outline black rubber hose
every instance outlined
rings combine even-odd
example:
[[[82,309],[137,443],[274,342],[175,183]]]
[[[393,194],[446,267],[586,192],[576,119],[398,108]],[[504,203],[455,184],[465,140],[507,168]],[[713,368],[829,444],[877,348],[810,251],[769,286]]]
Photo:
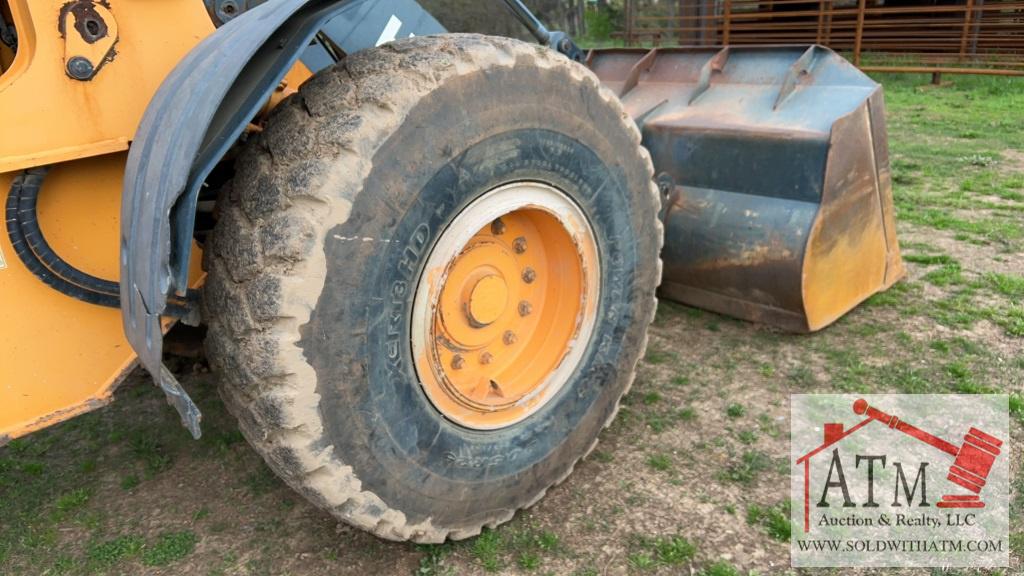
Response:
[[[38,191],[48,169],[44,167],[30,169],[15,177],[7,199],[5,215],[7,230],[15,253],[30,272],[50,287],[74,298],[93,304],[111,307],[119,307],[119,296],[94,292],[72,283],[61,277],[44,265],[32,250],[26,240],[21,226],[19,210],[23,193],[26,189]]]
[[[18,209],[17,219],[26,242],[33,253],[50,271],[69,282],[77,285],[90,291],[119,298],[120,288],[118,283],[93,276],[75,268],[60,257],[47,242],[39,226],[37,211],[39,193],[42,178],[37,185],[28,187],[22,186]]]
[[[47,285],[67,295],[91,304],[120,308],[120,288],[118,283],[93,276],[75,268],[61,258],[46,241],[38,222],[37,212],[39,192],[49,167],[41,167],[27,170],[16,177],[12,183],[6,206],[6,226],[14,251],[26,268]],[[188,313],[187,302],[167,302],[167,312],[178,317]]]

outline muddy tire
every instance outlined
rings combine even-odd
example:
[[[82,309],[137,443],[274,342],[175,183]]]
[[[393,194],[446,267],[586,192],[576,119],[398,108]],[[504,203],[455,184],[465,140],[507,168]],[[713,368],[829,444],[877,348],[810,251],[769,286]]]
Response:
[[[206,254],[208,274],[204,297],[208,354],[222,380],[222,396],[251,444],[289,485],[340,519],[387,539],[432,542],[469,537],[511,518],[516,510],[531,505],[570,473],[615,414],[643,352],[661,270],[659,202],[649,157],[639,144],[639,133],[614,96],[586,69],[549,50],[512,40],[474,35],[411,38],[360,53],[318,74],[274,111],[264,131],[249,143],[237,162],[235,178],[220,202],[220,217]],[[425,394],[418,380],[410,339],[414,294],[431,249],[457,215],[484,192],[523,180],[554,186],[577,205],[593,229],[601,267],[596,319],[575,370],[558,392],[524,419],[494,430],[471,429],[446,418]]]

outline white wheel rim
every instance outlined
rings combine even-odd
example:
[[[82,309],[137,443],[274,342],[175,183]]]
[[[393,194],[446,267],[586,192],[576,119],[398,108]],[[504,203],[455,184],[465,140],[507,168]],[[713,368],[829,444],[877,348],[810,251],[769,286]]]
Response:
[[[508,427],[534,414],[562,390],[579,367],[595,326],[599,299],[601,271],[595,235],[581,208],[563,192],[547,184],[527,180],[493,188],[475,200],[456,217],[438,239],[429,256],[417,286],[412,313],[411,343],[418,380],[432,404],[448,419],[468,428],[490,430]],[[452,398],[460,395],[446,371],[441,357],[450,351],[441,348],[439,342],[450,349],[452,345],[438,334],[438,302],[454,263],[470,250],[469,245],[502,216],[512,220],[517,214],[536,214],[540,212],[555,218],[571,239],[579,260],[572,274],[573,287],[581,287],[578,304],[570,301],[569,317],[575,316],[574,325],[555,366],[524,395],[498,417],[499,409],[464,402],[452,404]],[[512,242],[511,237],[489,241]],[[564,254],[565,239],[560,241]],[[561,318],[564,326],[566,316],[564,312]],[[557,282],[553,273],[550,282]],[[563,304],[552,304],[556,309]]]

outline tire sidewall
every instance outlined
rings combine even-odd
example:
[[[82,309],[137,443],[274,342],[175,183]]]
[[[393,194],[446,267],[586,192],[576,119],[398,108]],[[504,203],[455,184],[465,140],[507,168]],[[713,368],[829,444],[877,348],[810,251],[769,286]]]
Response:
[[[560,479],[590,447],[615,410],[639,355],[648,314],[636,299],[650,300],[654,286],[644,286],[657,257],[652,228],[636,225],[655,215],[657,207],[648,206],[646,167],[629,164],[636,154],[611,154],[625,142],[637,146],[621,134],[608,138],[601,131],[625,131],[613,113],[589,114],[586,97],[567,106],[534,106],[524,120],[521,94],[501,94],[510,79],[498,73],[468,80],[498,102],[477,114],[464,108],[462,118],[425,136],[423,129],[453,115],[453,94],[466,93],[466,86],[449,86],[421,102],[398,131],[374,154],[372,169],[346,223],[328,231],[325,241],[327,276],[324,289],[298,344],[317,374],[324,437],[366,487],[413,522],[429,518],[438,526],[484,520],[496,511],[523,507]],[[428,399],[417,379],[410,339],[413,300],[419,278],[433,245],[458,213],[476,198],[499,185],[534,180],[560,189],[582,209],[595,232],[602,274],[596,324],[580,364],[563,388],[536,412],[516,424],[494,431],[473,431],[445,419]],[[504,71],[522,83],[525,71]],[[539,80],[557,83],[557,74],[547,74]],[[590,123],[585,131],[574,128],[580,122]],[[505,113],[499,108],[504,98],[509,104]]]

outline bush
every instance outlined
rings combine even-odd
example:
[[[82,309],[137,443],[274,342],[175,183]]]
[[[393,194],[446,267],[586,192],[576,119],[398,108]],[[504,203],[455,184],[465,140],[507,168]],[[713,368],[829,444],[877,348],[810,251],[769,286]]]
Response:
[[[608,40],[615,29],[615,25],[612,10],[608,9],[605,9],[596,11],[588,10],[585,15],[585,20],[587,35],[590,39],[597,40]]]

